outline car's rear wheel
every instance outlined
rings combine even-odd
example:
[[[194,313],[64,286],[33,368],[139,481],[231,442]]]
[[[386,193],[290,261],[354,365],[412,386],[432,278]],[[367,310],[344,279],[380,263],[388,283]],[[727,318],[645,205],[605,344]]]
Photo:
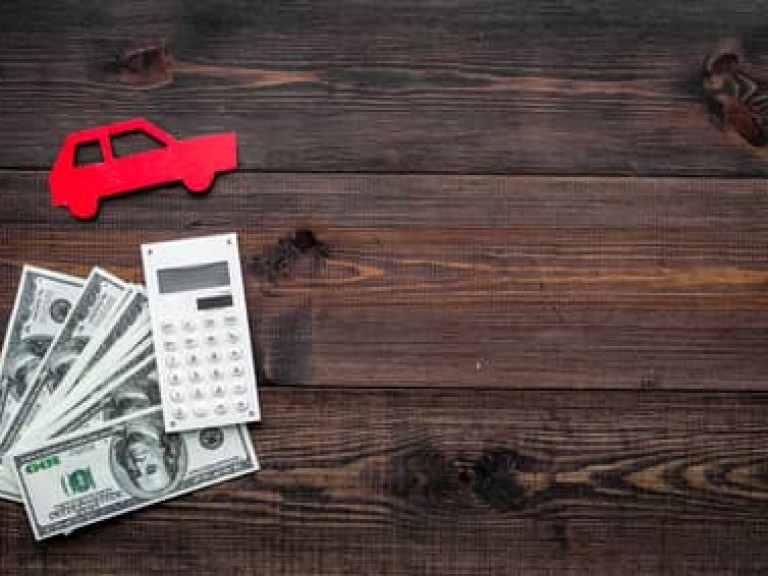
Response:
[[[204,172],[188,175],[184,180],[184,184],[192,193],[201,193],[207,191],[212,185],[214,178],[214,174]]]

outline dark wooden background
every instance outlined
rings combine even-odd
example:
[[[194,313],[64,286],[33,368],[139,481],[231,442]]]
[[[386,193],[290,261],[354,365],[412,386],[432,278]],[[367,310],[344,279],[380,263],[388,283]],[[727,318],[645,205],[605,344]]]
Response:
[[[140,282],[140,242],[235,230],[240,236],[254,340],[259,359],[264,422],[252,428],[263,471],[47,543],[35,543],[19,505],[0,503],[0,573],[5,574],[459,574],[766,574],[768,570],[768,201],[768,154],[715,126],[701,88],[702,60],[722,38],[737,37],[754,63],[768,62],[768,2],[405,0],[22,1],[4,0],[0,7],[0,320],[6,323],[23,262],[84,275],[93,264]],[[177,185],[104,203],[99,219],[85,224],[50,206],[45,177],[63,136],[71,130],[142,115],[181,137],[231,129],[238,133],[241,170],[219,178],[211,195],[196,199]],[[310,230],[328,249],[298,253],[289,246],[297,230]]]

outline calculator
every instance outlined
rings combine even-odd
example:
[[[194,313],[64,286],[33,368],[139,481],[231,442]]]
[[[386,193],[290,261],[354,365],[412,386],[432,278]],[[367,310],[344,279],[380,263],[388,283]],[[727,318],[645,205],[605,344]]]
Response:
[[[260,420],[257,386],[236,233],[147,244],[141,246],[165,427],[167,431],[174,432]]]

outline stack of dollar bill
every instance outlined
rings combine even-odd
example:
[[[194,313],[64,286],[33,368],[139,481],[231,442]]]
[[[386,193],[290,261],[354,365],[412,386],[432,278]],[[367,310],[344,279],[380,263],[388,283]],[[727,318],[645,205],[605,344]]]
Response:
[[[0,359],[0,497],[23,502],[37,540],[62,533],[259,469],[247,429],[242,425],[172,434],[164,431],[146,295],[142,287],[127,283],[96,267],[85,280],[39,268],[28,266],[24,268]]]

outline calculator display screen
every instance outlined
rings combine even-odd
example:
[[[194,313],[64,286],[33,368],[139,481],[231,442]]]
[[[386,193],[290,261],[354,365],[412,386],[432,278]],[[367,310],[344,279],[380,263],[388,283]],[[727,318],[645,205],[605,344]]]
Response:
[[[228,307],[232,307],[234,304],[233,297],[229,294],[225,295],[221,295],[197,299],[197,306],[198,310],[208,310]]]
[[[228,265],[226,261],[174,268],[159,269],[157,273],[160,294],[166,294],[203,289],[229,286],[231,282]]]

